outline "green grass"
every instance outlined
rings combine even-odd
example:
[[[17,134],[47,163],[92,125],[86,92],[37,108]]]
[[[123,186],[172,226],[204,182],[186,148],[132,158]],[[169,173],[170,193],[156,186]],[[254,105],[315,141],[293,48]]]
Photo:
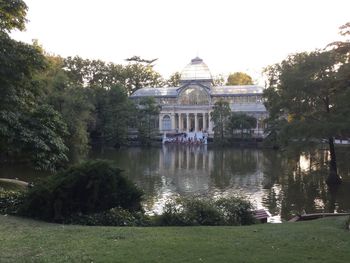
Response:
[[[99,227],[76,226],[52,224],[15,217],[0,215],[0,262],[161,262],[213,262],[217,263],[226,262],[349,262],[350,256],[350,232],[345,230],[345,224],[346,218],[330,218],[306,222],[275,224],[265,224],[242,227]]]

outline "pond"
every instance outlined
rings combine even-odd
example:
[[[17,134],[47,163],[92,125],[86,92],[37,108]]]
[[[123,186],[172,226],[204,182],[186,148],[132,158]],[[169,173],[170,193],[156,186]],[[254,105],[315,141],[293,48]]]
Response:
[[[350,211],[350,177],[349,148],[343,148],[338,151],[338,160],[339,172],[345,181],[339,188],[330,190],[325,183],[328,168],[322,165],[328,157],[327,152],[323,151],[317,152],[311,156],[294,156],[294,158],[282,156],[278,151],[268,150],[237,148],[216,148],[209,146],[166,145],[158,148],[142,148],[136,147],[96,151],[91,154],[90,158],[108,159],[114,161],[145,193],[144,207],[148,213],[161,213],[162,208],[167,200],[181,196],[202,196],[215,198],[221,196],[241,195],[251,200],[256,207],[268,210],[272,214],[271,222],[278,222],[282,219],[288,219],[297,213],[308,212],[336,212]],[[40,173],[17,167],[2,167],[0,171],[0,177],[12,178],[16,177],[25,181],[34,181],[39,177],[46,176],[45,173]]]

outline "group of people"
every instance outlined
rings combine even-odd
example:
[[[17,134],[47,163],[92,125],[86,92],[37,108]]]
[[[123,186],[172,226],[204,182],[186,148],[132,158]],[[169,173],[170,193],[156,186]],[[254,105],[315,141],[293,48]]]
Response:
[[[170,134],[167,134],[169,135],[164,134],[163,139],[163,144],[170,143],[180,144],[199,145],[207,144],[207,137],[208,137],[207,133],[203,132],[192,132],[188,133]]]

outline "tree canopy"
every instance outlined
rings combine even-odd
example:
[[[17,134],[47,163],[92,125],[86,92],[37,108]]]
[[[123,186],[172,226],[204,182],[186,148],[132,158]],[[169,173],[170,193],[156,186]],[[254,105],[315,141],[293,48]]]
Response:
[[[126,78],[124,84],[128,95],[130,95],[137,90],[141,88],[150,87],[159,87],[164,86],[165,83],[161,75],[153,69],[152,63],[156,60],[142,60],[138,56],[136,60],[128,60],[130,61],[128,65],[126,65],[124,69]]]
[[[29,163],[39,169],[55,170],[63,166],[67,160],[67,148],[64,142],[67,131],[66,124],[62,119],[61,115],[50,106],[45,103],[45,91],[43,87],[42,82],[38,76],[47,66],[46,60],[41,50],[38,46],[25,44],[11,39],[6,32],[0,32],[0,139],[0,161],[10,161],[14,160]],[[19,1],[15,1],[17,5]]]
[[[25,24],[27,20],[26,21],[27,6],[24,1],[20,0],[0,0],[0,31],[5,32],[9,32],[14,29],[23,30],[25,29]]]
[[[236,129],[237,131],[238,129],[241,133],[241,137],[243,137],[243,132],[244,130],[248,130],[248,131],[256,127],[256,125],[257,121],[255,117],[242,113],[235,113],[233,112],[230,116],[228,120],[227,129],[227,133],[232,137],[234,137]]]
[[[327,182],[333,183],[339,182],[340,179],[337,173],[335,148],[334,145],[334,137],[350,136],[350,121],[348,117],[350,110],[350,90],[349,79],[350,81],[349,69],[350,49],[347,42],[336,42],[331,49],[316,51],[308,53],[306,52],[290,55],[280,63],[271,66],[266,69],[269,82],[268,87],[264,92],[267,108],[270,114],[270,119],[273,121],[285,119],[287,121],[279,122],[283,126],[279,128],[279,137],[288,144],[306,146],[310,143],[327,140],[328,142],[331,158],[330,163],[330,175]]]
[[[166,82],[166,85],[169,87],[176,87],[180,86],[181,73],[177,72],[176,72],[172,74]]]
[[[231,74],[230,74],[227,79],[226,85],[253,85],[254,83],[252,79],[248,74],[241,72],[236,72]]]

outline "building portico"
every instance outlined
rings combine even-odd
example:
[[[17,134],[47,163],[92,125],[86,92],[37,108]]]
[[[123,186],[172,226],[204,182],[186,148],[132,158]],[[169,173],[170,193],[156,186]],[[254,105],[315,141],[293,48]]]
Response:
[[[199,131],[206,132],[213,132],[209,128],[209,111],[191,110],[193,111],[179,110],[175,112],[162,111],[159,116],[159,122],[160,132],[201,132]],[[167,124],[170,123],[170,125]]]

